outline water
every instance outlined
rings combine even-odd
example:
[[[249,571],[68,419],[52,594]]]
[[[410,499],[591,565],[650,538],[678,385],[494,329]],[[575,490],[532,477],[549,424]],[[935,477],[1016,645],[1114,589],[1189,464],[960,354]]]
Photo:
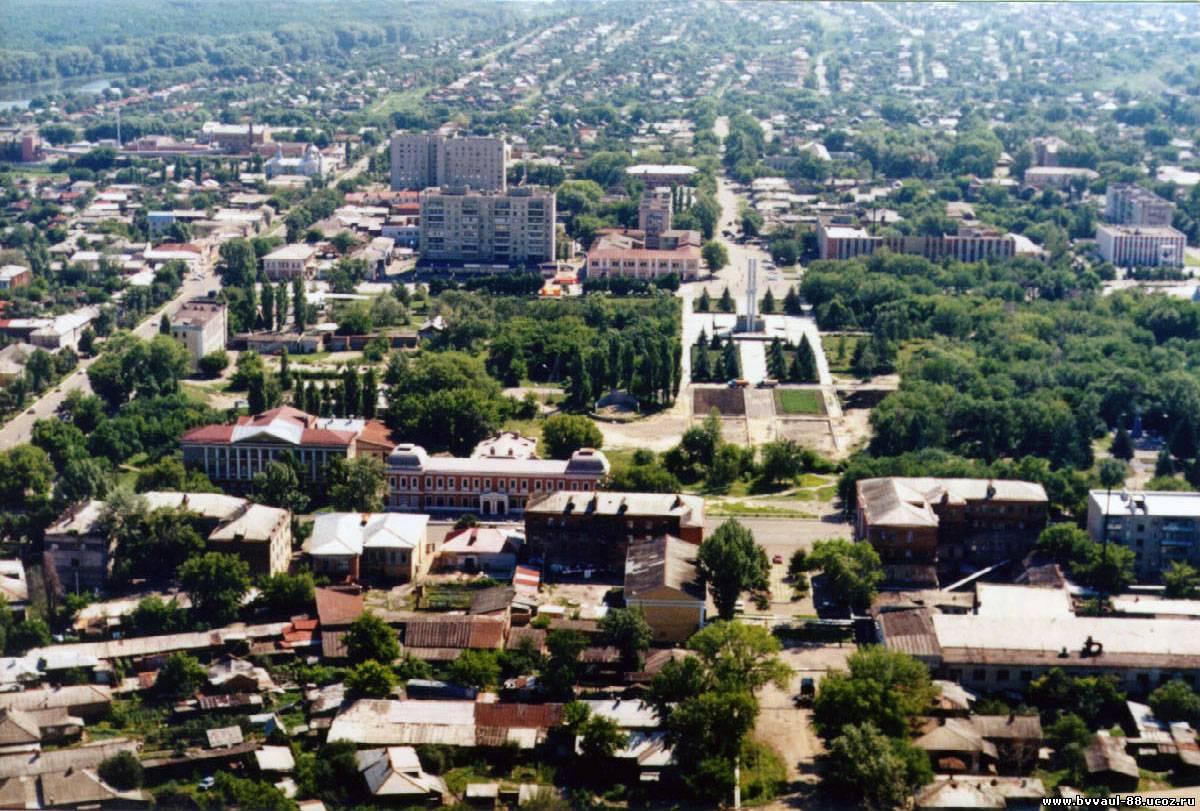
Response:
[[[28,108],[33,98],[46,92],[97,94],[109,89],[112,85],[110,81],[105,79],[95,79],[80,85],[66,86],[57,84],[16,86],[0,90],[0,94],[28,94],[23,98],[10,98],[0,99],[0,112],[16,109],[24,109]]]

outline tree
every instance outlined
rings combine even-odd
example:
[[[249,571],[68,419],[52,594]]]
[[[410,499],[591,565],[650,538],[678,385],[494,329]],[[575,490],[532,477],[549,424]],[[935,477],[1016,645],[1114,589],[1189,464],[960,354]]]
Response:
[[[201,357],[198,362],[198,368],[201,374],[206,378],[213,379],[219,377],[228,366],[229,362],[228,354],[223,350],[216,350]]]
[[[287,391],[292,388],[293,382],[290,369],[289,355],[286,345],[281,350],[280,359],[279,385],[282,390]]]
[[[804,470],[803,450],[794,440],[786,439],[766,443],[761,449],[760,479],[765,485],[770,486],[779,483],[790,483]]]
[[[23,504],[31,506],[48,495],[55,475],[55,470],[50,458],[44,450],[28,443],[0,451],[0,503],[9,508]]]
[[[579,726],[579,752],[585,762],[594,766],[609,759],[628,744],[628,737],[617,723],[609,718],[593,714]]]
[[[175,600],[166,601],[153,594],[140,600],[128,620],[134,633],[138,635],[160,635],[180,632],[186,629],[186,613]]]
[[[1165,587],[1165,596],[1174,599],[1193,599],[1200,590],[1200,573],[1188,563],[1181,561],[1173,561],[1167,571],[1163,573],[1163,580]]]
[[[207,673],[196,658],[186,653],[179,652],[170,655],[159,670],[155,683],[155,690],[166,698],[172,700],[181,700],[191,697],[207,681]]]
[[[383,463],[376,456],[358,456],[350,459],[336,457],[326,470],[326,482],[329,501],[335,510],[346,512],[377,512],[382,510],[386,491],[386,479]]]
[[[384,620],[368,610],[349,625],[345,639],[348,655],[352,661],[361,662],[372,659],[382,663],[389,663],[400,657],[400,650],[396,633]]]
[[[549,457],[555,459],[569,459],[572,453],[582,448],[600,449],[603,445],[603,435],[593,422],[585,416],[577,415],[556,414],[549,417],[544,424],[542,436],[543,444]]]
[[[465,650],[449,667],[449,678],[456,683],[479,689],[485,689],[499,684],[501,671],[500,664],[495,652],[488,650]]]
[[[1200,722],[1200,698],[1189,685],[1177,677],[1155,689],[1149,696],[1149,703],[1154,712],[1155,717],[1164,722],[1184,721],[1194,726]]]
[[[377,374],[374,367],[369,367],[364,374],[362,384],[362,394],[361,413],[364,418],[371,419],[375,418],[378,401],[378,389]]]
[[[1053,767],[1067,771],[1064,780],[1079,786],[1088,776],[1084,752],[1091,743],[1092,735],[1086,723],[1078,715],[1067,713],[1059,717],[1052,723],[1045,727],[1045,741],[1054,749]]]
[[[95,498],[103,498],[109,490],[107,461],[90,458],[74,458],[67,461],[62,470],[55,487],[56,501],[64,506]]]
[[[1103,594],[1119,593],[1134,581],[1135,552],[1126,546],[1103,545],[1092,543],[1085,547],[1081,558],[1072,562],[1069,568],[1070,574],[1082,584],[1097,589]]]
[[[296,574],[280,573],[269,576],[261,582],[259,599],[273,614],[292,616],[311,610],[315,599],[315,580],[310,572],[301,572]]]
[[[605,643],[619,649],[621,653],[622,667],[627,671],[636,671],[641,669],[642,655],[649,646],[653,638],[653,630],[647,622],[641,609],[612,609],[601,619],[600,627]]]
[[[869,543],[847,541],[843,539],[828,539],[815,542],[807,560],[810,570],[820,570],[824,576],[826,589],[832,594],[843,596],[850,606],[858,610],[870,605],[884,579],[882,563],[878,553]]]
[[[305,284],[303,278],[296,278],[293,282],[293,290],[292,294],[293,304],[293,320],[297,333],[303,333],[307,325],[308,308],[307,304]]]
[[[729,261],[728,253],[723,243],[715,240],[710,240],[703,245],[701,253],[706,266],[711,273],[715,273],[728,265]]]
[[[1134,447],[1130,436],[1123,426],[1120,426],[1117,431],[1111,447],[1111,453],[1114,458],[1126,461],[1132,460],[1134,455]]]
[[[160,320],[159,329],[159,334],[169,336],[171,332],[171,327],[170,320],[166,313],[163,313]]]
[[[388,698],[396,684],[396,677],[391,668],[385,664],[373,659],[369,659],[350,668],[346,675],[345,682],[346,688],[352,696],[357,697],[380,699]]]
[[[910,746],[904,741],[887,738],[872,722],[847,724],[830,743],[826,757],[827,777],[832,787],[841,794],[857,798],[862,807],[886,811],[903,806],[917,786],[932,780],[932,771],[925,753]]]
[[[141,787],[144,779],[143,767],[137,757],[132,752],[122,751],[101,761],[97,768],[98,775],[104,782],[121,791],[133,790]]]
[[[50,645],[52,641],[49,627],[43,619],[28,617],[22,621],[13,625],[8,633],[7,646],[7,652],[11,655],[21,655],[33,648],[42,648]]]
[[[255,501],[266,505],[288,509],[294,513],[303,513],[309,504],[309,499],[303,488],[298,465],[289,454],[268,464],[264,470],[254,475],[253,484],[253,496]]]
[[[1072,524],[1060,523],[1049,526],[1040,533],[1036,546],[1037,550],[1053,559],[1058,564],[1068,566],[1074,562],[1083,559],[1086,553],[1086,548],[1095,544],[1087,532]]]
[[[243,559],[232,555],[215,552],[209,552],[188,560],[177,570],[181,585],[191,598],[195,614],[216,624],[225,624],[236,618],[242,600],[250,588],[249,566]]]
[[[698,570],[711,590],[720,618],[727,620],[734,616],[736,603],[743,591],[766,589],[769,576],[769,564],[764,550],[755,543],[753,534],[734,519],[728,519],[712,535],[701,543],[697,558]]]
[[[795,353],[789,373],[789,377],[793,382],[808,383],[814,383],[819,382],[819,378],[815,355],[806,335],[803,335]]]
[[[729,291],[728,287],[725,287],[718,302],[718,308],[720,312],[726,313],[730,313],[734,312],[734,303]],[[716,333],[714,331],[714,338],[716,337]]]
[[[909,655],[876,646],[869,646],[852,653],[847,662],[848,671],[831,671],[823,680],[813,708],[813,722],[820,734],[828,740],[836,739],[848,725],[874,723],[883,733],[892,737],[907,737],[914,729],[914,724],[927,710],[939,690],[931,683],[929,672],[925,665]]]

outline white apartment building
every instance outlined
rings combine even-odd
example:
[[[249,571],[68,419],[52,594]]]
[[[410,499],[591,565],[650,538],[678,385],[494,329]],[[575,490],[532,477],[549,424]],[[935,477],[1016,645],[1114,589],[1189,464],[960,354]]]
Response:
[[[1174,204],[1146,189],[1133,184],[1112,184],[1106,189],[1105,218],[1110,223],[1140,226],[1170,226],[1173,220]]]
[[[315,271],[315,264],[316,248],[302,244],[294,244],[281,247],[263,257],[263,269],[268,278],[273,281],[288,280],[299,278],[311,278]]]
[[[452,265],[474,264],[531,265],[553,260],[555,256],[555,194],[551,191],[533,187],[521,187],[502,192],[479,192],[472,190],[428,189],[420,195],[420,231],[419,250],[422,261]]]
[[[1092,490],[1088,499],[1088,531],[1095,542],[1104,542],[1106,534],[1108,542],[1125,546],[1134,552],[1136,573],[1139,579],[1155,580],[1176,561],[1200,566],[1200,492],[1119,491]]]
[[[188,350],[193,368],[197,367],[200,359],[206,355],[224,348],[228,326],[226,303],[217,300],[200,298],[189,301],[180,306],[170,321],[171,336],[184,343]]]
[[[506,187],[506,168],[510,150],[502,138],[473,136],[448,138],[442,135],[417,133],[404,134],[396,133],[391,139],[391,186],[392,190],[464,186],[481,191],[504,191]]]
[[[1183,233],[1169,226],[1141,226],[1102,224],[1097,226],[1096,237],[1098,250],[1103,259],[1118,267],[1181,267],[1184,263],[1186,238]]]

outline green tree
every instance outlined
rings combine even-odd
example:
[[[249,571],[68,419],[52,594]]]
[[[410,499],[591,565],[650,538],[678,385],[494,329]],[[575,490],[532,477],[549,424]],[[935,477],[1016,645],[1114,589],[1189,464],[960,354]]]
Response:
[[[52,641],[49,627],[44,620],[34,617],[28,617],[18,623],[13,624],[7,635],[7,652],[11,655],[21,655],[33,648],[42,648],[50,645]]]
[[[207,673],[196,658],[186,653],[179,652],[168,656],[159,671],[155,681],[155,689],[161,695],[170,700],[182,700],[193,696],[207,680]]]
[[[225,624],[236,618],[243,598],[250,589],[249,565],[240,558],[232,555],[215,552],[209,552],[188,560],[177,570],[181,585],[191,598],[194,613],[216,624]]]
[[[711,273],[715,273],[728,265],[729,261],[728,253],[723,243],[716,240],[710,240],[702,246],[701,254],[706,266]]]
[[[1133,459],[1134,453],[1134,447],[1130,436],[1123,426],[1120,426],[1115,435],[1111,448],[1111,453],[1114,458],[1128,462]]]
[[[98,775],[104,782],[121,791],[133,790],[141,787],[144,779],[144,770],[136,755],[128,751],[122,751],[101,761],[97,768]]]
[[[844,725],[839,735],[831,741],[825,759],[830,786],[841,795],[856,798],[863,808],[885,811],[903,806],[917,787],[932,780],[932,771],[926,754],[901,740],[889,738],[881,733],[873,723],[867,722]]]
[[[347,672],[345,680],[346,688],[352,696],[358,697],[380,699],[389,697],[397,681],[395,674],[389,666],[373,659],[369,659],[350,668]]]
[[[1040,533],[1036,547],[1038,551],[1049,556],[1057,563],[1066,566],[1084,558],[1087,548],[1095,544],[1085,531],[1072,524],[1060,523],[1049,526]]]
[[[500,662],[495,652],[488,650],[466,650],[449,666],[449,678],[456,683],[480,689],[485,689],[499,685],[501,671]]]
[[[1194,726],[1200,722],[1200,698],[1189,685],[1180,679],[1176,678],[1157,688],[1151,693],[1148,700],[1156,718],[1166,722],[1184,721]]]
[[[765,552],[755,541],[752,533],[734,519],[728,519],[710,536],[701,543],[697,558],[697,568],[712,592],[713,599],[721,619],[732,619],[735,612],[735,605],[743,591],[766,589],[769,576],[769,564]]]
[[[309,504],[309,499],[303,489],[303,484],[298,465],[289,454],[268,464],[265,469],[254,476],[253,483],[253,497],[257,502],[271,506],[288,509],[294,513],[303,513]]]
[[[1064,780],[1076,785],[1081,785],[1088,777],[1084,752],[1091,743],[1092,735],[1086,723],[1077,715],[1068,713],[1061,716],[1045,728],[1045,742],[1053,748],[1054,754],[1052,765],[1057,769],[1066,770]]]
[[[377,374],[374,367],[369,367],[363,376],[361,413],[364,418],[373,419],[376,414],[378,399],[378,389]]]
[[[260,602],[274,614],[292,616],[313,610],[315,596],[315,580],[310,572],[300,572],[296,574],[280,573],[264,578],[260,584]]]
[[[228,366],[229,362],[228,354],[223,350],[216,350],[201,357],[198,363],[198,367],[201,374],[206,378],[213,379],[219,377]]]
[[[556,414],[549,417],[543,425],[542,442],[550,459],[569,459],[572,453],[582,448],[600,449],[603,445],[603,435],[593,422],[585,416],[577,415]]]
[[[627,671],[636,671],[642,668],[642,655],[649,646],[653,638],[653,632],[641,609],[612,609],[601,619],[600,629],[607,644],[619,649],[621,653],[622,667]]]
[[[720,312],[726,313],[730,313],[734,312],[735,305],[729,291],[728,287],[725,287],[718,302],[718,308]]]
[[[171,327],[170,320],[166,313],[163,313],[160,319],[159,328],[159,334],[169,336],[171,332]]]
[[[186,629],[187,625],[186,612],[174,599],[166,601],[153,594],[140,600],[128,620],[134,635],[157,635],[177,633]]]
[[[289,354],[286,346],[281,348],[280,359],[279,386],[282,390],[287,391],[291,389],[293,384],[292,375],[291,376]]]
[[[377,512],[382,510],[386,491],[386,478],[383,464],[376,456],[358,456],[350,459],[338,457],[326,468],[326,483],[329,502],[335,510],[346,512]]]
[[[787,439],[765,443],[761,449],[760,481],[769,487],[778,483],[791,483],[804,469],[803,449],[793,440]]]
[[[925,714],[938,691],[931,681],[927,666],[911,656],[877,646],[869,646],[852,653],[847,662],[848,671],[832,671],[823,679],[813,707],[813,722],[820,734],[828,740],[836,739],[848,725],[873,723],[885,734],[892,737],[906,737],[914,731],[917,720]]]
[[[1165,586],[1165,596],[1174,599],[1193,599],[1200,590],[1200,573],[1191,565],[1182,561],[1173,561],[1167,571],[1163,573],[1163,582]]]
[[[9,508],[22,504],[32,506],[41,501],[49,494],[55,474],[55,470],[50,458],[43,449],[27,444],[22,444],[0,452],[0,503]]]
[[[372,659],[382,663],[389,663],[400,657],[400,650],[396,632],[382,618],[368,611],[352,622],[348,628],[345,640],[349,658],[356,663]]]
[[[795,353],[788,377],[795,382],[806,383],[814,383],[819,382],[819,378],[815,355],[806,335],[803,335]]]
[[[616,722],[606,717],[593,714],[579,726],[579,750],[584,762],[593,765],[603,763],[627,745],[629,739]]]
[[[307,325],[308,309],[304,279],[298,278],[293,281],[292,301],[293,299],[293,320],[297,333],[303,333]]]
[[[825,578],[826,587],[830,593],[844,597],[851,607],[861,610],[870,605],[884,579],[882,563],[878,553],[869,543],[847,541],[843,539],[828,539],[815,542],[807,560],[810,570],[820,570]]]

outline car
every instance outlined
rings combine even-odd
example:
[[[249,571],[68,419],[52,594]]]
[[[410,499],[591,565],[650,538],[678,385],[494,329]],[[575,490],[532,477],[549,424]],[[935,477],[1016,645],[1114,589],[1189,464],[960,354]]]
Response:
[[[784,557],[780,554],[774,554],[772,561],[774,565],[781,565],[784,561]]]
[[[809,677],[804,677],[801,681],[800,692],[793,697],[794,704],[798,707],[811,705],[815,697],[815,682],[813,678]]]
[[[774,388],[778,386],[778,381],[772,378],[766,378],[759,381],[758,386],[760,388]]]
[[[200,780],[197,785],[197,789],[202,792],[210,791],[215,785],[215,778],[212,776],[207,776]]]
[[[735,614],[740,614],[745,613],[745,604],[743,600],[740,599],[735,602],[734,610]]]

